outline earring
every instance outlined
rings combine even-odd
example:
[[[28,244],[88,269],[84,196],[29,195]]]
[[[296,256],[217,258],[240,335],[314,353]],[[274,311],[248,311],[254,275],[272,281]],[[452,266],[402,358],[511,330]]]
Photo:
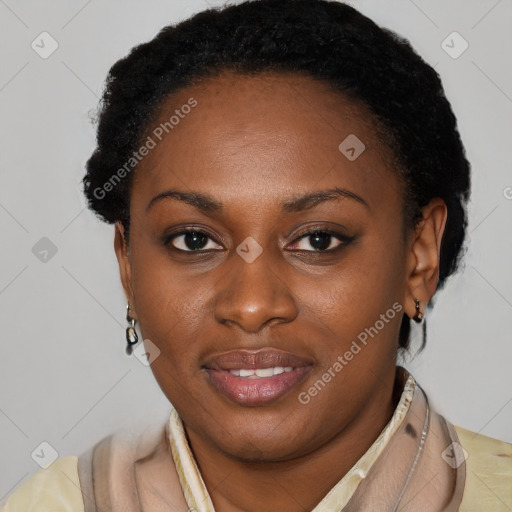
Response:
[[[415,322],[420,323],[422,322],[424,316],[420,309],[420,301],[416,298],[413,300],[415,301],[415,305],[416,313],[413,319]]]
[[[129,313],[130,309],[131,309],[127,303],[127,309],[126,320],[130,324],[126,329],[126,342],[127,340],[126,354],[131,355],[133,350],[132,346],[138,343],[138,336],[135,328],[136,320],[133,318],[131,318]]]

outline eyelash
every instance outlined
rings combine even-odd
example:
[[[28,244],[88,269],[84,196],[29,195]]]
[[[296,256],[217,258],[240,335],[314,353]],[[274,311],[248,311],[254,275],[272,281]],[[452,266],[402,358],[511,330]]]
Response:
[[[295,252],[301,252],[321,254],[331,254],[336,252],[343,247],[348,245],[355,240],[355,237],[348,236],[328,228],[314,227],[298,236],[292,243],[295,243],[309,236],[316,234],[327,234],[337,239],[341,243],[333,249],[319,250],[310,250],[296,249]],[[172,244],[175,238],[190,233],[195,233],[203,235],[217,244],[219,243],[205,231],[199,228],[187,227],[165,238],[164,245],[178,252],[194,254],[204,254],[220,250],[214,249],[185,250],[176,248]]]

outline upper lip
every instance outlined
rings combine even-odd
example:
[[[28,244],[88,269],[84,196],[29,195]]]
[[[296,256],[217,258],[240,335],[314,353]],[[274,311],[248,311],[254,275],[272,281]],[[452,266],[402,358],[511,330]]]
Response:
[[[243,350],[235,350],[223,353],[209,359],[203,366],[209,369],[222,370],[249,369],[253,369],[275,367],[304,367],[312,364],[312,362],[304,358],[288,352],[269,348],[267,349],[261,349],[257,351]]]

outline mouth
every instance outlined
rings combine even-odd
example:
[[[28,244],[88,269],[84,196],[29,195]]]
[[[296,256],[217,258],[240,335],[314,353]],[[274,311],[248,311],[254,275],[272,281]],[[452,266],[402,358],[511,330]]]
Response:
[[[293,354],[272,349],[262,349],[256,352],[243,350],[227,352],[209,360],[203,367],[207,374],[210,382],[218,392],[230,401],[239,405],[250,406],[260,406],[267,405],[278,400],[300,384],[313,367],[312,362],[306,359]]]
[[[281,367],[277,366],[275,367],[264,368],[250,369],[233,369],[228,371],[233,375],[239,377],[253,379],[258,379],[268,377],[272,377],[275,375],[279,375],[283,373],[293,371],[294,367]]]

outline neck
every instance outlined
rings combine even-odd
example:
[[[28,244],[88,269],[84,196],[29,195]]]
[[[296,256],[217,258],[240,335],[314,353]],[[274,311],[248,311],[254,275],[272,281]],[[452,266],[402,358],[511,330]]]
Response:
[[[401,390],[395,386],[395,372],[390,372],[385,381],[374,394],[370,402],[365,405],[356,417],[334,437],[312,453],[283,462],[253,463],[243,462],[230,458],[190,430],[186,429],[190,445],[213,503],[217,512],[268,512],[278,510],[285,510],[290,512],[312,510],[364,454],[377,438],[391,418],[400,398]]]

